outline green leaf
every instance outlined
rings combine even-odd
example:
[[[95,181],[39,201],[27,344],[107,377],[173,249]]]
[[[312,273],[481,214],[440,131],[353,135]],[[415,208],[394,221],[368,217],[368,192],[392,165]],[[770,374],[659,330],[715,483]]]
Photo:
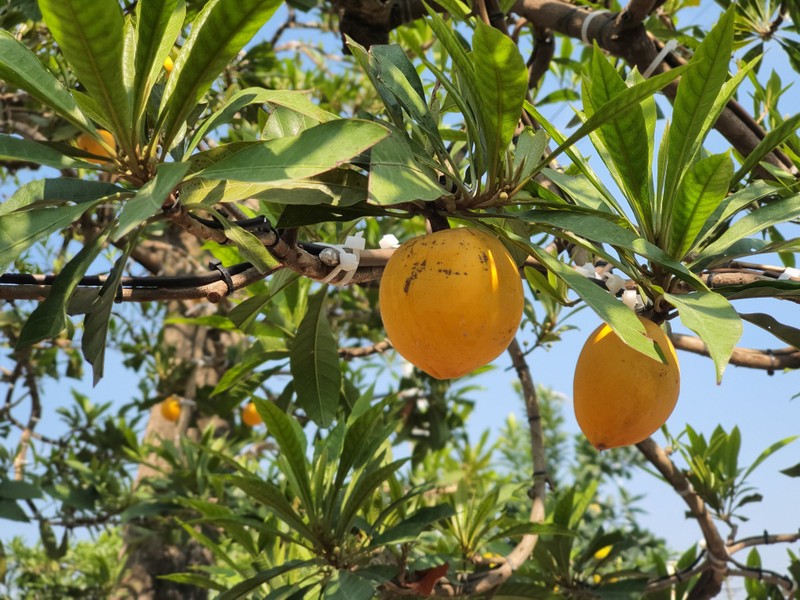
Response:
[[[667,223],[676,193],[680,187],[687,169],[695,160],[706,134],[713,123],[708,123],[707,118],[714,108],[715,102],[728,75],[728,67],[732,53],[734,10],[730,8],[722,15],[697,49],[689,64],[694,67],[682,77],[673,106],[673,119],[669,129],[666,169],[660,206],[662,223]]]
[[[799,435],[794,435],[778,441],[772,444],[761,453],[757,458],[745,471],[741,479],[744,480],[759,466],[768,458],[777,451],[798,439]]]
[[[227,482],[233,484],[256,501],[262,504],[297,533],[313,543],[316,542],[315,534],[311,531],[287,499],[283,491],[273,484],[253,476],[244,477],[231,475],[223,478]]]
[[[576,131],[565,140],[552,152],[540,162],[539,169],[548,164],[562,152],[569,148],[581,139],[632,106],[637,105],[644,99],[651,96],[675,79],[690,70],[693,65],[687,64],[650,78],[634,85],[622,91],[611,100],[596,109],[593,115],[588,118]],[[532,104],[526,101],[525,108],[537,121],[541,116]]]
[[[652,174],[653,144],[641,105],[632,105],[598,128],[595,133],[598,149],[607,151],[611,164],[607,165],[635,213],[637,221],[651,240],[653,231],[652,206],[653,197]],[[584,110],[587,116],[591,117],[596,108],[611,101],[628,87],[597,45],[595,45],[588,74],[584,79]]]
[[[50,32],[81,83],[111,125],[111,130],[126,150],[133,151],[131,119],[131,91],[123,79],[123,61],[122,57],[124,42],[122,11],[117,0],[39,0],[39,7]]]
[[[290,365],[297,395],[297,403],[318,426],[326,428],[332,423],[339,404],[340,390],[342,377],[336,339],[332,332],[325,313],[326,286],[310,297],[307,312],[298,328],[296,336],[291,346]]]
[[[142,115],[154,84],[162,71],[163,65],[182,29],[186,11],[184,0],[139,0],[136,5],[136,14],[135,37],[136,41],[134,65],[135,71],[133,86],[133,117],[135,121]],[[138,123],[134,122],[132,126],[138,129]]]
[[[284,269],[273,275],[266,291],[258,294],[242,302],[233,308],[227,315],[230,320],[241,330],[247,332],[250,327],[266,305],[270,303],[274,298],[286,288],[294,283],[299,279],[300,275],[288,269]]]
[[[19,187],[12,196],[0,204],[0,215],[5,215],[17,210],[45,206],[71,203],[80,204],[124,193],[124,189],[109,183],[91,180],[69,178],[46,179],[32,181]]]
[[[292,560],[267,570],[260,571],[254,576],[246,579],[238,583],[218,596],[216,600],[237,600],[248,597],[253,590],[275,578],[296,569],[306,568],[315,564],[315,560],[302,561],[300,560]]]
[[[529,177],[542,158],[547,144],[547,134],[542,130],[538,130],[534,131],[530,126],[526,126],[520,134],[514,153],[513,171],[518,177],[520,181]]]
[[[781,470],[780,472],[785,475],[795,478],[796,477],[800,477],[800,463],[786,469]]]
[[[321,597],[327,600],[350,600],[358,598],[372,598],[375,594],[375,585],[369,580],[347,570],[339,569],[333,573],[325,587],[324,592]]]
[[[164,148],[171,148],[180,129],[219,75],[269,19],[280,5],[282,0],[240,0],[235,3],[212,0],[204,6],[194,21],[191,32],[175,62],[173,71],[167,82],[159,110],[160,117],[159,128],[163,135]]]
[[[369,196],[372,201],[380,205],[388,205],[411,201],[430,201],[441,197],[445,192],[436,180],[434,171],[418,162],[413,151],[411,143],[402,132],[394,130],[390,137],[376,144],[371,151],[371,165],[369,179]]]
[[[423,507],[407,518],[374,537],[370,545],[375,546],[413,542],[426,529],[434,523],[450,518],[456,513],[454,507],[448,504],[441,504],[435,506]]]
[[[75,168],[96,169],[100,166],[70,157],[48,145],[3,134],[0,134],[0,160],[11,161],[23,161],[60,169]]]
[[[766,229],[771,226],[789,221],[800,216],[800,193],[790,197],[777,200],[764,204],[735,222],[716,240],[705,248],[691,264],[692,270],[700,270],[705,268],[721,255],[736,242]]]
[[[355,483],[351,483],[351,490],[342,504],[340,517],[335,525],[335,537],[340,538],[350,531],[353,525],[356,515],[368,498],[376,492],[383,484],[390,477],[410,458],[403,458],[376,468],[373,463],[365,468],[361,475]]]
[[[207,133],[228,122],[243,108],[252,104],[261,104],[268,103],[283,107],[320,123],[338,119],[336,115],[322,109],[311,101],[306,93],[286,90],[270,90],[259,88],[247,88],[238,92],[229,98],[222,107],[205,120],[194,134],[185,154],[190,155]]]
[[[484,137],[491,186],[494,182],[493,178],[499,174],[499,164],[510,143],[521,115],[523,104],[528,88],[528,70],[516,44],[503,32],[478,20],[473,38],[473,51],[470,55],[474,65],[475,79],[473,84],[480,93],[476,96],[480,101],[478,110],[481,126],[481,133]]]
[[[766,155],[792,135],[796,133],[800,127],[800,113],[785,120],[776,127],[767,133],[764,137],[745,159],[739,169],[732,178],[732,182],[738,182],[758,164]]]
[[[172,573],[165,575],[159,575],[158,579],[164,580],[186,585],[223,592],[229,588],[216,582],[209,576],[193,573]]]
[[[189,168],[189,163],[160,163],[155,176],[137,191],[136,195],[127,201],[118,218],[118,225],[112,236],[112,241],[118,241],[145,220],[161,212],[164,203],[180,182]]]
[[[10,33],[4,30],[0,30],[0,78],[4,83],[24,90],[45,105],[52,107],[57,113],[82,130],[92,131],[94,127],[80,110],[73,97],[64,85],[47,70],[36,55]]]
[[[715,364],[717,384],[721,382],[722,377],[731,355],[742,334],[743,329],[741,319],[732,306],[722,295],[712,292],[694,292],[686,295],[663,294],[665,299],[677,308],[682,323],[700,337],[708,348],[709,353]]]
[[[796,348],[800,348],[800,329],[781,323],[771,315],[760,313],[740,313],[740,317],[744,320],[754,324],[763,329],[770,332],[777,338]]]
[[[133,237],[129,241],[123,254],[116,262],[112,269],[109,277],[97,293],[97,298],[84,319],[83,334],[81,340],[81,348],[83,356],[93,369],[93,383],[95,387],[103,376],[104,368],[104,356],[109,322],[116,295],[127,261],[137,242],[138,235]]]
[[[103,248],[104,243],[108,236],[108,228],[105,231],[89,242],[71,259],[55,279],[48,296],[31,314],[21,331],[17,343],[17,348],[24,348],[45,339],[57,337],[66,325],[67,316],[66,311],[67,304],[83,275]]]
[[[598,316],[614,330],[626,344],[655,360],[662,361],[654,342],[646,337],[644,327],[634,313],[621,302],[595,284],[540,248],[525,241],[511,238],[516,245],[525,250],[545,265],[556,277],[560,279],[576,292]]]
[[[7,480],[0,482],[0,498],[4,499],[19,500],[30,500],[37,499],[42,497],[42,491],[40,487],[24,481]]]
[[[306,441],[301,429],[297,428],[288,415],[272,402],[255,400],[257,409],[267,427],[267,429],[275,440],[291,472],[286,473],[296,485],[297,493],[307,510],[314,505],[310,483],[310,466],[306,454]]]
[[[235,223],[225,218],[219,212],[208,210],[216,215],[218,220],[222,223],[226,237],[235,244],[242,256],[263,274],[266,273],[277,265],[278,261],[269,253],[262,242],[256,236]]]
[[[376,45],[369,49],[370,67],[373,81],[387,90],[392,94],[399,104],[422,129],[435,148],[444,150],[444,144],[440,136],[437,123],[430,111],[426,101],[422,84],[416,69],[406,55],[405,51],[397,45]]]
[[[710,156],[700,160],[690,166],[676,196],[672,211],[670,230],[669,253],[677,259],[681,259],[692,249],[697,238],[707,220],[719,206],[727,194],[733,173],[733,164],[728,154],[724,153]]]
[[[19,505],[15,500],[0,499],[0,519],[6,519],[14,521],[28,523],[30,520],[23,509]]]
[[[229,179],[252,182],[264,182],[308,178],[342,165],[388,136],[388,130],[379,124],[367,121],[339,119],[315,126],[295,136],[250,144],[195,175],[207,179]]]

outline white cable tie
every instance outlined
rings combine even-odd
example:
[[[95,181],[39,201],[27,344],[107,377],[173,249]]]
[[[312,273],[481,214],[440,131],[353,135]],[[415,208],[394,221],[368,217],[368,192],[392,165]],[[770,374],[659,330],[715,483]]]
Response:
[[[379,244],[380,249],[390,249],[399,247],[400,243],[396,236],[390,234],[386,234],[380,239]]]
[[[605,279],[605,285],[606,287],[612,295],[616,296],[619,292],[625,288],[625,280],[620,276],[612,273],[607,275]]]
[[[196,406],[196,402],[194,400],[182,397],[180,397],[179,400],[179,404],[182,406],[188,406],[193,408]]]
[[[680,490],[676,490],[679,495],[683,497],[685,497],[695,492],[691,483],[687,481],[687,485],[684,489]]]
[[[622,301],[626,306],[632,310],[636,310],[637,300],[637,294],[636,290],[625,290],[622,295]]]
[[[645,79],[649,77],[661,63],[666,58],[667,54],[676,48],[678,44],[677,40],[672,39],[667,41],[665,45],[642,74]]]
[[[591,260],[591,255],[587,249],[579,246],[574,246],[570,252],[570,256],[573,261],[576,265],[582,266]]]
[[[589,264],[585,264],[583,265],[579,265],[574,267],[575,271],[588,278],[596,278],[597,274],[593,265]]]
[[[783,272],[778,276],[778,280],[787,280],[795,278],[800,278],[800,269],[795,268],[791,267],[786,267]]]
[[[581,29],[581,39],[584,44],[587,45],[590,43],[587,37],[589,25],[592,19],[597,16],[604,13],[608,13],[608,10],[599,10],[591,13],[585,18],[582,24]]]
[[[359,232],[354,236],[347,236],[344,244],[338,245],[321,243],[322,246],[333,248],[338,252],[339,258],[339,263],[326,277],[321,280],[321,283],[330,283],[338,287],[342,287],[348,284],[354,275],[358,267],[360,258],[360,252],[365,249],[365,241],[363,237],[363,232]],[[340,282],[331,282],[340,272],[345,272],[345,275]]]
[[[505,559],[507,563],[510,567],[512,572],[517,570],[517,567],[515,563],[511,557],[511,555],[507,556]]]

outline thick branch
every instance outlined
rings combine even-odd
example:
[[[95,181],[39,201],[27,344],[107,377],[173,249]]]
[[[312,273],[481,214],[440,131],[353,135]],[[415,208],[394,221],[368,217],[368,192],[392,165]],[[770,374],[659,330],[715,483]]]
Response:
[[[735,348],[729,361],[732,365],[765,370],[772,372],[776,370],[800,368],[800,350],[792,347],[773,350],[762,350],[743,348]],[[676,348],[705,356],[710,356],[709,350],[704,342],[697,337],[675,333],[669,335]]]
[[[702,499],[693,489],[687,477],[681,472],[664,451],[652,438],[648,438],[636,445],[640,451],[656,468],[677,493],[681,496],[688,507],[691,515],[697,522],[704,536],[708,557],[709,569],[701,580],[692,591],[691,598],[711,598],[719,592],[727,571],[726,563],[728,559],[727,547]]]

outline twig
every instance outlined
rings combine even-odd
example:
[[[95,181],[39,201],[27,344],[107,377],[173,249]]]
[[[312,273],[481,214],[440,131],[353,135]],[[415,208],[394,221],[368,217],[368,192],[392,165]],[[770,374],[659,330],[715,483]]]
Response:
[[[736,541],[728,545],[727,550],[731,555],[746,548],[761,545],[766,545],[778,543],[791,543],[800,540],[800,532],[788,534],[776,534],[770,535],[765,531],[764,535],[744,538]]]
[[[338,351],[340,357],[346,360],[350,360],[354,358],[359,358],[377,354],[382,354],[391,348],[391,344],[387,339],[370,346],[361,347],[341,348]]]

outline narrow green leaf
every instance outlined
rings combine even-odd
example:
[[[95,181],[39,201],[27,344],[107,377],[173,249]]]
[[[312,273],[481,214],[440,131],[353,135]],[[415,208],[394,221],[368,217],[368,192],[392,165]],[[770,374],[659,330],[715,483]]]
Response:
[[[93,383],[95,387],[103,376],[104,370],[104,355],[106,344],[108,326],[116,294],[128,259],[136,244],[138,236],[134,236],[129,241],[123,254],[116,262],[110,273],[109,277],[97,293],[97,298],[84,319],[83,332],[81,340],[81,348],[83,356],[93,369]]]
[[[571,135],[564,141],[539,164],[541,169],[573,144],[630,107],[639,104],[643,99],[653,95],[675,79],[692,69],[693,64],[687,64],[665,72],[634,85],[622,91],[611,100],[596,109],[595,113],[591,116]],[[534,117],[539,114],[531,104],[526,101],[525,106],[527,111]]]
[[[596,146],[605,149],[611,162],[610,170],[636,215],[637,221],[650,238],[653,230],[652,207],[653,196],[652,175],[653,141],[649,134],[642,106],[637,104],[619,112],[615,118],[606,122],[595,131]],[[605,104],[629,88],[599,48],[595,45],[587,77],[584,77],[584,111],[589,118],[594,114],[595,108]]]
[[[230,179],[248,182],[265,182],[308,178],[330,170],[345,163],[388,136],[388,130],[379,124],[367,121],[339,119],[318,125],[295,136],[251,144],[201,171],[195,175],[207,179]]]
[[[767,133],[764,138],[745,159],[739,169],[732,178],[732,182],[738,182],[748,173],[770,152],[781,144],[789,137],[797,132],[800,127],[800,113],[786,119],[776,127]]]
[[[24,511],[15,500],[0,499],[0,518],[20,522],[28,523],[30,520]]]
[[[229,588],[214,581],[210,576],[193,573],[172,573],[165,575],[159,575],[159,579],[204,589],[211,589],[219,592],[223,592]]]
[[[265,24],[281,4],[281,0],[240,0],[235,3],[212,0],[203,8],[194,21],[191,32],[175,62],[174,69],[167,82],[159,110],[164,148],[171,148],[181,127],[225,67]]]
[[[30,246],[38,241],[70,224],[102,199],[96,199],[90,202],[71,206],[61,206],[19,211],[3,216],[3,226],[0,230],[0,271],[2,271]]]
[[[320,597],[326,600],[350,600],[358,598],[371,598],[375,596],[375,584],[368,579],[344,569],[339,569],[335,571],[326,585],[324,592]]]
[[[72,258],[58,275],[51,288],[50,294],[31,314],[21,331],[16,348],[23,348],[45,339],[57,337],[66,325],[67,316],[66,311],[67,304],[77,286],[80,279],[103,248],[104,243],[108,236],[108,228],[105,231],[89,242]]]
[[[259,88],[247,88],[238,92],[229,98],[223,106],[202,123],[193,136],[185,155],[191,154],[206,134],[218,127],[228,122],[243,108],[252,104],[261,104],[268,103],[283,107],[320,123],[338,119],[336,115],[322,109],[311,101],[306,93],[286,90],[270,90]]]
[[[479,101],[478,112],[481,124],[481,132],[484,137],[490,178],[498,175],[500,162],[511,141],[522,112],[523,104],[528,88],[528,70],[516,44],[503,32],[478,20],[473,38],[473,51],[470,55],[474,65],[475,78],[474,85],[480,93],[476,96]]]
[[[575,205],[596,210],[596,211],[611,212],[611,206],[607,201],[608,193],[604,186],[598,182],[597,183],[601,186],[599,190],[593,178],[578,175],[573,176],[551,169],[547,168],[542,170],[542,174],[554,183],[571,198]]]
[[[728,220],[747,207],[776,192],[774,185],[763,181],[757,181],[726,197],[719,206],[706,221],[696,240],[696,246],[700,246],[721,227],[727,229],[729,225]]]
[[[152,88],[163,68],[164,63],[181,32],[186,12],[184,0],[139,0],[136,5],[135,48],[135,75],[133,85],[133,116],[135,120],[143,113]],[[138,128],[139,123],[133,123],[131,127]]]
[[[3,134],[0,134],[0,160],[13,161],[23,161],[60,169],[74,168],[93,169],[99,169],[98,165],[67,156],[53,147],[48,145]]]
[[[673,205],[670,229],[669,253],[678,260],[682,259],[692,248],[706,221],[717,209],[727,194],[733,173],[733,164],[728,154],[724,153],[710,156],[700,160],[690,166],[679,188]]]
[[[454,507],[449,504],[442,504],[434,506],[423,507],[404,520],[391,527],[373,539],[370,546],[380,546],[390,544],[413,542],[420,534],[432,524],[452,517],[455,513]]]
[[[517,142],[514,154],[513,170],[520,180],[528,178],[531,174],[542,158],[547,144],[547,134],[542,130],[534,131],[532,127],[526,126],[521,133]]]
[[[770,332],[777,338],[796,348],[800,348],[800,329],[791,326],[780,322],[771,315],[762,313],[740,313],[740,317],[746,321],[752,323],[765,330]]]
[[[255,399],[257,409],[267,427],[267,429],[275,440],[291,472],[287,474],[291,476],[298,486],[297,493],[307,510],[314,505],[310,484],[310,466],[306,454],[306,442],[301,429],[295,428],[291,418],[282,410],[272,402]]]
[[[371,164],[369,179],[369,198],[378,205],[390,205],[410,201],[432,201],[444,195],[444,189],[437,183],[435,172],[417,161],[410,142],[403,133],[394,130],[390,137],[380,142],[373,147],[370,158]]]
[[[545,251],[521,239],[511,238],[516,245],[525,250],[544,264],[557,278],[561,280],[577,293],[598,316],[614,330],[627,345],[658,361],[662,360],[654,343],[646,337],[644,327],[634,313],[621,302],[577,272]]]
[[[372,466],[366,467],[357,481],[353,484],[350,492],[343,503],[340,516],[336,524],[335,536],[342,536],[352,528],[356,515],[368,498],[376,492],[388,478],[392,476],[399,468],[410,459],[404,457],[380,467]]]
[[[269,253],[262,242],[252,233],[214,211],[218,219],[223,225],[225,234],[228,239],[235,244],[242,256],[262,273],[266,273],[279,264],[278,261]]]
[[[288,269],[284,269],[273,275],[266,291],[258,294],[242,302],[233,308],[227,315],[230,320],[241,330],[247,332],[250,327],[266,305],[270,302],[287,287],[293,284],[299,279],[300,275]]]
[[[762,205],[733,223],[719,238],[705,248],[691,264],[692,269],[703,269],[718,256],[725,253],[727,249],[735,243],[751,235],[764,230],[771,226],[790,221],[800,216],[800,193],[793,196],[773,201]]]
[[[24,90],[43,104],[51,107],[60,115],[80,129],[91,131],[94,127],[80,110],[73,97],[64,85],[47,70],[35,54],[19,41],[8,31],[0,30],[0,80],[7,84]]]
[[[668,221],[673,201],[688,168],[695,160],[710,125],[706,124],[707,117],[713,110],[715,101],[728,75],[728,66],[732,55],[734,10],[730,8],[722,15],[697,49],[689,64],[694,67],[682,77],[673,106],[673,118],[669,129],[668,152],[661,202],[662,222]]]
[[[149,181],[137,191],[136,195],[127,201],[118,218],[118,225],[112,236],[112,241],[118,241],[145,220],[161,212],[164,203],[180,182],[189,168],[189,163],[161,163],[158,167],[155,177]]]
[[[768,458],[777,451],[798,439],[799,435],[794,435],[778,441],[772,444],[762,452],[752,464],[747,468],[742,477],[743,480],[747,478],[750,474]]]
[[[800,463],[786,469],[781,470],[780,472],[785,475],[791,477],[800,477]]]
[[[318,426],[325,428],[332,423],[339,404],[341,382],[342,378],[336,339],[331,330],[325,311],[325,301],[328,287],[325,287],[310,297],[307,312],[298,328],[296,336],[291,346],[290,365],[297,395],[297,403]]]
[[[0,498],[4,499],[19,500],[30,500],[42,498],[42,491],[40,487],[30,483],[22,481],[10,480],[6,480],[0,483]]]
[[[686,295],[665,294],[664,298],[677,308],[682,323],[688,328],[697,334],[706,345],[715,365],[717,383],[721,382],[722,377],[731,355],[742,334],[743,329],[741,319],[731,304],[722,295],[712,292],[694,292]]]
[[[68,178],[57,178],[32,181],[19,187],[12,196],[0,204],[0,215],[5,215],[17,210],[71,203],[80,204],[108,197],[125,192],[124,189],[109,183],[91,180]]]
[[[224,480],[236,486],[256,501],[262,504],[297,533],[313,543],[317,542],[316,537],[292,506],[281,489],[271,483],[252,476],[245,477],[239,476],[225,476]]]
[[[296,569],[306,568],[316,564],[315,560],[302,561],[300,560],[292,560],[267,570],[260,571],[254,576],[246,579],[238,583],[218,596],[216,600],[238,600],[249,597],[251,592],[262,585],[277,577]]]
[[[133,151],[131,120],[131,90],[124,85],[123,72],[124,23],[120,6],[116,0],[39,0],[39,7],[50,32],[90,97],[98,103],[101,111],[111,124],[111,130],[124,148]]]

